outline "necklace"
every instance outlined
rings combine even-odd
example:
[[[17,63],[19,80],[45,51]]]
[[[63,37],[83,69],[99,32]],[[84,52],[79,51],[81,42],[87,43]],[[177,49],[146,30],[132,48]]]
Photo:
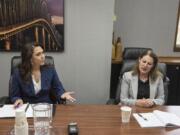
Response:
[[[34,72],[33,74],[32,72],[32,77],[37,84],[40,80],[41,76],[40,72]]]

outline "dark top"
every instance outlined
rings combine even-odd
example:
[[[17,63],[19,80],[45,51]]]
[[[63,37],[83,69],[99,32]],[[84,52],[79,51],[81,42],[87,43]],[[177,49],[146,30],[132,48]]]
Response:
[[[25,102],[34,103],[44,102],[49,103],[53,103],[52,98],[51,100],[50,93],[53,91],[56,95],[57,99],[60,99],[60,96],[64,93],[64,89],[60,81],[56,72],[55,68],[51,66],[52,67],[47,67],[41,68],[41,89],[36,95],[35,92],[33,83],[32,78],[31,78],[30,82],[24,82],[22,79],[18,68],[16,69],[11,77],[10,91],[9,95],[12,103],[14,103],[17,99],[21,99]]]
[[[142,80],[138,79],[138,90],[137,99],[141,99],[145,98],[146,99],[150,97],[150,89],[149,80],[148,80],[144,82]]]

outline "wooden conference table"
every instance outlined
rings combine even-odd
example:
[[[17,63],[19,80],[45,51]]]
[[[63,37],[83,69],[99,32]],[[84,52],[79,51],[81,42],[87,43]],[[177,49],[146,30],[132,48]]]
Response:
[[[118,105],[72,105],[68,104],[70,105],[56,105],[56,111],[55,115],[53,119],[53,135],[68,135],[67,128],[68,123],[71,122],[77,122],[79,129],[79,135],[180,135],[180,128],[169,127],[167,128],[141,128],[137,122],[131,114],[131,118],[130,123],[126,124],[122,124],[121,119],[121,113]],[[180,117],[180,106],[156,106],[158,107],[151,108],[147,108],[133,107],[133,112],[150,112],[156,109],[157,109],[174,113]],[[3,118],[5,119],[0,119],[0,135],[8,135],[8,132],[13,128],[14,124],[14,119],[12,118],[7,119]],[[32,118],[28,118],[29,125],[32,125],[33,121],[33,119]]]

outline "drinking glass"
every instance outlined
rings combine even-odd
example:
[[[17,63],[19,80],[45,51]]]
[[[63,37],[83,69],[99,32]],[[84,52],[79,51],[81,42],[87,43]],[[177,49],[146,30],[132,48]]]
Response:
[[[40,103],[32,105],[33,111],[34,123],[35,135],[49,135],[50,130],[49,129],[50,125],[51,127],[52,117],[52,105],[47,103]]]

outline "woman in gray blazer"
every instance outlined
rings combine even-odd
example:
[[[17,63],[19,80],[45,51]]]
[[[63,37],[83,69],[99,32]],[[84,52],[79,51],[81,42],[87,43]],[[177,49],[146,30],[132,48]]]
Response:
[[[164,103],[164,92],[163,79],[162,81],[163,76],[157,69],[158,58],[157,57],[152,51],[149,50],[141,54],[137,62],[132,71],[131,71],[124,73],[122,80],[121,87],[121,96],[120,94],[121,103],[124,105],[134,105],[142,107],[151,107],[154,105],[163,105]]]

